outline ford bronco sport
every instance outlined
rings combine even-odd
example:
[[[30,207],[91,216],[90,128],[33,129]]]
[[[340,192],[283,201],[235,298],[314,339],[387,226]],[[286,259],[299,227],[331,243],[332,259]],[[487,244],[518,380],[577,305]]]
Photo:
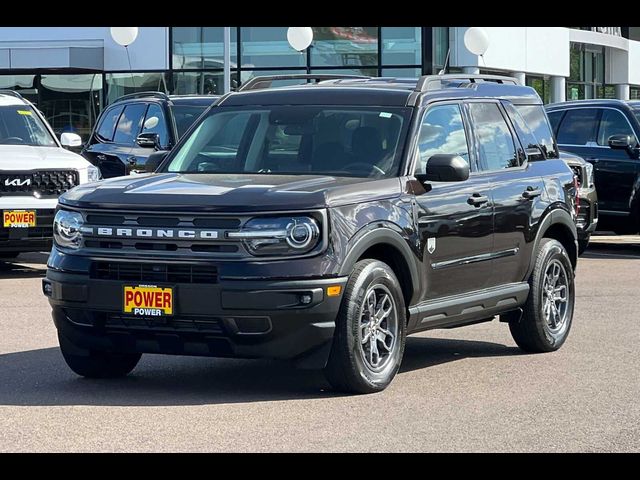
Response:
[[[384,390],[400,368],[407,335],[434,328],[452,328],[491,320],[498,316],[508,324],[516,343],[527,352],[548,352],[560,348],[567,338],[574,311],[574,271],[577,259],[574,175],[559,156],[540,99],[532,88],[520,86],[510,77],[446,75],[407,79],[296,75],[284,77],[306,79],[308,84],[268,89],[270,79],[256,77],[237,92],[225,95],[196,122],[170,153],[155,152],[146,164],[156,172],[76,188],[61,197],[55,221],[55,241],[42,287],[51,304],[63,355],[71,370],[86,377],[114,377],[129,374],[144,353],[291,359],[303,368],[322,368],[333,388],[362,393]]]

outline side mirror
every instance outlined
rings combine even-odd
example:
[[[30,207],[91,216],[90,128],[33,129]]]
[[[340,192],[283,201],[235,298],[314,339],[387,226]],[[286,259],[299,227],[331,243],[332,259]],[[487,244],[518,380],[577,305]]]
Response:
[[[608,140],[609,147],[613,149],[623,149],[628,150],[636,146],[633,137],[630,135],[620,134],[616,134],[609,137]]]
[[[82,139],[78,134],[69,132],[65,132],[61,134],[60,141],[63,147],[68,148],[78,147],[82,146]]]
[[[143,148],[154,148],[157,150],[161,150],[160,139],[159,135],[156,133],[141,133],[136,139],[136,144]]]
[[[144,165],[146,172],[150,173],[154,172],[158,167],[164,160],[169,152],[170,151],[158,151],[151,154],[147,159]]]
[[[458,155],[446,154],[435,154],[428,159],[424,173],[416,176],[421,182],[432,181],[449,182],[466,181],[469,177],[469,165],[463,158]]]

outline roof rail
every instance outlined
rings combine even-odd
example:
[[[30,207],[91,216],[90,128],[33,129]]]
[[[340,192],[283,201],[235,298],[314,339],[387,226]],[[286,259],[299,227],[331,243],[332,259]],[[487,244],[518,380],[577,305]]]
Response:
[[[317,83],[324,80],[357,79],[367,79],[372,78],[367,76],[334,74],[285,74],[281,75],[257,76],[244,83],[237,91],[243,91],[261,89],[270,87],[273,81],[278,80],[293,80],[298,79],[315,80]]]
[[[146,91],[144,92],[138,92],[130,94],[125,95],[118,98],[111,103],[118,102],[124,100],[139,98],[151,97],[160,98],[166,100],[170,99],[166,93],[155,91]]]
[[[513,77],[497,75],[473,74],[462,74],[425,75],[420,77],[416,85],[415,92],[423,92],[442,88],[442,81],[460,80],[467,81],[471,83],[478,83],[488,81],[503,84],[507,83],[514,85],[520,85],[517,79]]]
[[[19,93],[15,91],[6,89],[0,89],[0,94],[13,96],[23,100],[25,100],[23,96]]]

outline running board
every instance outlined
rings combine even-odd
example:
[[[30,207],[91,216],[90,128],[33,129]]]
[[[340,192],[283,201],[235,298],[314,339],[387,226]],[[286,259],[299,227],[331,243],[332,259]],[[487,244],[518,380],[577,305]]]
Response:
[[[455,296],[434,300],[410,307],[409,311],[410,317],[408,327],[408,333],[437,328],[450,328],[458,324],[467,324],[476,320],[486,319],[502,313],[514,310],[522,306],[526,302],[529,292],[529,285],[526,281]]]

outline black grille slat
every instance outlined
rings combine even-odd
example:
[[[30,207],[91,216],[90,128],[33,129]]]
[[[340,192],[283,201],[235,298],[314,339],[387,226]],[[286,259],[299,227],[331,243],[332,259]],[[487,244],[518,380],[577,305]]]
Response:
[[[75,170],[44,170],[32,172],[4,172],[0,173],[0,194],[29,194],[41,197],[52,196],[58,196],[63,193],[79,184],[79,173]]]
[[[92,279],[137,282],[177,283],[198,284],[214,284],[218,282],[217,268],[212,266],[172,264],[158,264],[127,262],[93,262],[90,275]]]

